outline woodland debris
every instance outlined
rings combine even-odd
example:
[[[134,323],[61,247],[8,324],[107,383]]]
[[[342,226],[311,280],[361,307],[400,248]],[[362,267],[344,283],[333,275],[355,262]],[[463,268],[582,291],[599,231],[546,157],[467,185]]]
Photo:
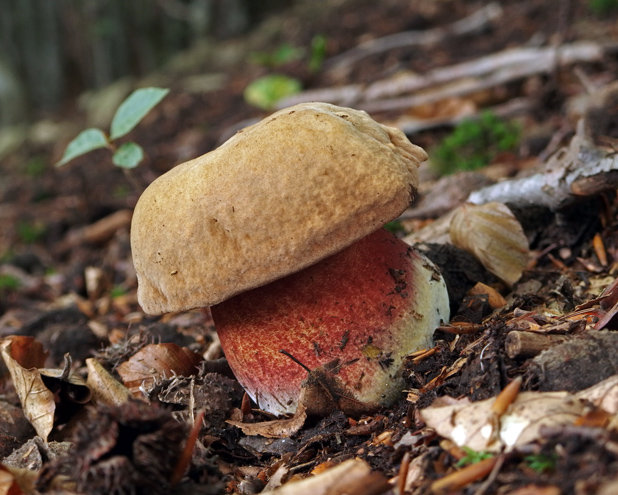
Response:
[[[558,210],[588,197],[618,188],[618,155],[605,151],[594,145],[589,136],[585,134],[584,122],[580,120],[575,134],[568,145],[562,148],[552,156],[539,173],[526,177],[506,180],[471,193],[467,200],[472,203],[481,204],[496,201],[502,202],[514,208],[545,207],[554,210]]]
[[[550,73],[558,67],[584,62],[593,62],[602,60],[604,53],[604,47],[594,42],[582,41],[555,47],[529,48],[512,48],[474,60],[432,70],[423,74],[397,75],[388,79],[377,81],[367,87],[355,85],[306,91],[282,100],[278,104],[282,108],[298,103],[312,101],[324,101],[329,103],[351,105],[369,112],[409,108],[456,96],[462,96],[525,78],[533,75]]]
[[[517,358],[524,359],[530,358],[535,356],[557,344],[564,342],[571,337],[562,335],[546,334],[542,334],[533,332],[517,331],[512,331],[507,334],[505,344],[505,348],[508,356],[513,359]]]
[[[496,202],[492,202],[482,205],[463,204],[455,211],[450,224],[450,237],[453,244],[473,254],[483,265],[486,269],[511,286],[518,281],[527,265],[529,256],[528,241],[520,223],[506,205]]]
[[[114,405],[118,406],[126,402],[130,399],[131,395],[128,389],[117,380],[94,358],[87,358],[86,363],[88,371],[87,383],[91,390],[93,399],[96,403],[110,406]]]
[[[199,355],[185,347],[181,347],[172,343],[164,343],[160,344],[151,344],[144,347],[127,360],[118,366],[117,371],[126,386],[134,397],[147,397],[159,381],[177,375],[186,377],[198,374],[198,366],[202,359]]]
[[[368,464],[357,457],[346,461],[317,475],[298,481],[286,483],[281,487],[271,492],[263,492],[263,495],[303,495],[307,494],[318,495],[328,495],[350,493],[357,495],[378,495],[387,491],[391,487],[385,476],[377,472],[373,472]]]
[[[538,382],[538,388],[543,391],[550,391],[563,390],[575,392],[591,386],[613,375],[618,373],[618,333],[611,331],[593,331],[574,336],[567,341],[553,346],[533,359],[527,371],[527,377]]]
[[[497,415],[493,409],[496,398],[470,403],[464,400],[442,406],[438,400],[430,407],[419,411],[423,420],[440,435],[451,440],[461,447],[465,446],[477,451],[499,452],[503,449],[510,450],[534,441],[542,437],[542,427],[553,425],[571,425],[584,411],[584,404],[568,392],[520,392],[504,414]]]
[[[446,38],[473,33],[486,28],[502,16],[503,10],[497,1],[482,7],[470,15],[446,26],[420,31],[410,31],[397,33],[362,43],[347,51],[330,58],[324,62],[324,70],[338,70],[349,66],[369,56],[398,48],[408,48],[413,46],[434,44]]]
[[[226,422],[241,429],[245,435],[260,435],[267,438],[283,438],[292,436],[301,429],[305,422],[307,416],[303,405],[299,404],[294,416],[288,419],[280,419],[271,421],[252,423],[246,423],[238,421],[228,420]]]
[[[124,228],[128,229],[131,222],[132,214],[132,210],[123,209],[115,212],[87,226],[72,230],[66,235],[64,239],[57,248],[58,252],[63,252],[83,243],[98,244],[108,241],[117,231]]]

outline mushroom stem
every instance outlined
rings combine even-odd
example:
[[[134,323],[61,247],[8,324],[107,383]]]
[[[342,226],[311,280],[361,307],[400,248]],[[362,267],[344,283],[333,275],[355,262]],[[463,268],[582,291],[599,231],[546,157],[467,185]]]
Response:
[[[313,414],[322,414],[338,407],[348,414],[359,414],[392,404],[404,388],[403,365],[406,354],[431,346],[434,329],[448,319],[448,298],[443,280],[430,261],[385,230],[380,229],[338,253],[310,267],[264,286],[239,294],[211,308],[222,346],[231,367],[242,386],[261,409],[277,415],[295,412],[300,399]]]

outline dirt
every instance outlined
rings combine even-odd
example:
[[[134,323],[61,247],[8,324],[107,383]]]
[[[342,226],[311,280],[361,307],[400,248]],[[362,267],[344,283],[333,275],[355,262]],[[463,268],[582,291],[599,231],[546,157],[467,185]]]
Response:
[[[64,485],[60,492],[107,493],[168,493],[182,449],[177,448],[190,429],[188,419],[200,409],[208,411],[189,465],[175,493],[259,493],[282,466],[286,482],[352,458],[362,458],[386,478],[416,476],[406,493],[431,493],[431,482],[453,471],[462,452],[427,428],[418,413],[440,397],[465,398],[475,402],[495,397],[517,376],[524,376],[523,391],[580,390],[614,374],[616,319],[610,319],[604,330],[610,337],[585,338],[593,322],[573,322],[556,332],[577,339],[541,357],[508,356],[505,343],[509,332],[519,330],[525,311],[539,328],[554,328],[589,300],[592,308],[607,311],[614,305],[594,300],[615,278],[618,255],[618,205],[614,192],[596,196],[565,211],[520,216],[536,260],[514,287],[505,286],[466,253],[442,246],[422,247],[446,274],[452,313],[471,326],[466,332],[451,328],[437,329],[434,354],[406,363],[408,392],[394,406],[369,417],[351,418],[336,410],[324,418],[308,417],[291,436],[276,439],[246,434],[226,419],[254,423],[274,419],[252,409],[217,347],[213,323],[207,310],[153,318],[142,313],[136,299],[137,282],[130,258],[129,225],[125,222],[96,236],[84,237],[87,228],[121,210],[132,210],[143,188],[176,164],[212,150],[243,124],[268,114],[244,103],[242,92],[248,81],[268,70],[246,63],[227,66],[228,80],[223,88],[200,95],[173,86],[170,95],[127,137],[145,148],[148,160],[128,175],[112,165],[108,151],[95,151],[59,169],[54,166],[71,136],[49,141],[30,138],[0,161],[0,281],[0,333],[37,338],[49,352],[45,367],[62,369],[65,353],[70,353],[76,373],[83,374],[86,359],[95,355],[116,378],[118,366],[153,343],[171,342],[209,356],[196,377],[160,376],[146,393],[153,406],[138,403],[122,408],[96,408],[74,402],[62,422],[55,425],[49,440],[76,444],[68,458],[48,452],[41,454],[38,492],[52,494],[57,475],[66,473],[64,465],[78,466],[78,486]],[[446,39],[420,49],[399,48],[367,58],[343,70],[310,72],[303,61],[292,61],[277,70],[300,79],[307,89],[356,83],[367,84],[409,70],[421,72],[527,44],[590,40],[616,44],[618,13],[594,17],[585,1],[503,1],[504,14],[496,24],[473,36]],[[587,421],[550,430],[531,447],[506,454],[499,469],[484,487],[482,478],[474,479],[453,493],[609,493],[618,473],[615,429]],[[485,2],[326,1],[317,9],[309,2],[278,18],[278,35],[262,36],[261,50],[275,50],[283,41],[305,47],[318,31],[326,36],[328,58],[368,41],[404,30],[423,30],[447,25],[482,7]],[[581,78],[571,69],[511,83],[476,96],[480,108],[526,96],[535,104],[520,120],[526,124],[525,143],[516,156],[509,158],[516,171],[526,169],[535,149],[543,151],[555,135],[563,145],[575,130],[563,107],[572,95],[583,92]],[[22,421],[17,431],[2,432],[3,456],[14,448],[44,450],[32,443],[32,429],[24,423],[12,378],[2,364],[2,402]],[[614,52],[601,63],[578,64],[589,79],[603,84],[616,78],[618,63]],[[479,281],[497,287],[508,303],[495,311],[484,299],[465,299],[467,291]],[[430,150],[451,128],[444,126],[414,134],[412,141]],[[84,128],[84,117],[70,101],[62,115],[46,116],[57,123],[71,123],[77,130]],[[525,456],[543,454],[555,460],[547,470],[532,469]],[[595,121],[616,144],[615,120],[605,112]],[[604,241],[610,262],[601,265],[594,242],[597,233]],[[394,121],[409,110],[375,112],[375,120]],[[416,471],[403,471],[404,457],[417,460]],[[134,460],[106,464],[108,459],[123,453]],[[26,466],[25,457],[18,454],[16,464]]]

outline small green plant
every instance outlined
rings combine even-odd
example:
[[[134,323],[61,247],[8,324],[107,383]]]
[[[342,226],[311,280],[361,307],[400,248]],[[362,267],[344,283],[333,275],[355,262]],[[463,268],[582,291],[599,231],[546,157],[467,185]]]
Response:
[[[272,69],[293,61],[301,59],[304,55],[304,49],[302,48],[295,47],[288,43],[283,43],[273,53],[265,52],[254,52],[250,54],[249,58],[251,62]]]
[[[19,279],[12,275],[8,274],[0,274],[0,294],[17,290],[21,286]]]
[[[394,221],[387,222],[383,227],[388,231],[396,235],[401,234],[405,234],[406,230],[402,224],[401,221],[397,220],[392,220]]]
[[[33,178],[40,177],[44,172],[46,167],[46,163],[43,157],[39,155],[30,158],[26,163],[25,170],[24,170],[26,175]]]
[[[109,136],[97,128],[91,128],[83,131],[69,143],[62,158],[56,165],[57,167],[64,165],[73,159],[96,149],[107,148],[113,152],[112,161],[116,166],[127,169],[135,168],[143,159],[144,155],[143,149],[136,142],[126,142],[118,146],[114,145],[115,140],[126,135],[169,93],[168,89],[150,87],[136,90],[121,103],[113,118]]]
[[[284,98],[291,96],[300,92],[302,88],[301,82],[296,79],[280,74],[271,74],[257,79],[250,83],[245,89],[244,94],[244,98],[246,102],[264,110],[269,110],[273,109],[278,101]]]
[[[589,0],[588,5],[589,10],[596,16],[602,16],[618,10],[618,0]]]
[[[22,220],[17,223],[16,230],[17,228],[17,233],[21,241],[26,244],[33,244],[41,240],[44,235],[46,231],[45,225],[40,221],[28,221]]]
[[[457,462],[456,467],[463,467],[471,464],[475,464],[485,459],[493,457],[493,454],[485,451],[476,451],[468,447],[463,446],[463,450],[467,454]]]
[[[464,120],[456,126],[452,133],[443,140],[441,144],[432,151],[432,163],[439,173],[446,175],[462,170],[475,170],[487,165],[501,152],[514,150],[520,141],[520,128],[516,124],[502,121],[492,112],[486,111],[481,114],[480,118]]]
[[[527,456],[524,459],[527,465],[532,469],[538,473],[541,473],[553,471],[555,469],[558,457],[555,453],[548,454],[550,455],[540,453],[542,454],[535,454]]]
[[[114,299],[115,299],[124,295],[128,292],[126,288],[120,285],[114,285],[110,291],[110,296]]]
[[[323,64],[324,60],[326,56],[326,43],[327,39],[323,34],[318,34],[313,37],[311,44],[310,57],[308,63],[309,70],[314,73],[320,70]]]

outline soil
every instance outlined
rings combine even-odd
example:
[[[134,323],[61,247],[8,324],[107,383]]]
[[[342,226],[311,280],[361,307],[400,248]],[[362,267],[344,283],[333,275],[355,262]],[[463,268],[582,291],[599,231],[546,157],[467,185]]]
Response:
[[[268,114],[247,104],[241,95],[246,84],[269,69],[245,62],[226,65],[227,83],[215,91],[194,93],[171,81],[171,92],[126,139],[138,142],[146,151],[147,161],[128,173],[112,165],[108,150],[92,152],[59,169],[54,166],[73,135],[44,139],[32,129],[20,147],[5,155],[0,163],[0,333],[35,338],[49,353],[43,366],[61,371],[68,352],[76,375],[85,375],[85,359],[94,356],[120,381],[139,381],[133,390],[152,404],[136,401],[124,406],[92,406],[75,399],[62,380],[56,391],[56,419],[47,444],[33,442],[34,432],[24,419],[13,376],[2,366],[2,410],[16,419],[10,431],[0,422],[0,447],[6,465],[28,467],[38,478],[35,489],[41,493],[260,493],[281,468],[283,482],[304,477],[353,458],[361,458],[391,483],[356,493],[397,493],[397,478],[409,477],[406,493],[432,493],[432,482],[454,471],[463,451],[427,427],[419,412],[439,398],[468,398],[472,403],[495,397],[517,376],[523,377],[522,391],[580,391],[616,374],[616,321],[610,314],[616,289],[597,299],[618,272],[618,205],[614,191],[599,194],[563,211],[518,214],[529,238],[533,262],[516,285],[509,288],[463,251],[443,246],[423,247],[445,274],[455,323],[435,331],[435,351],[422,359],[410,359],[406,367],[407,391],[393,407],[359,419],[335,410],[327,417],[310,417],[294,432],[279,439],[249,433],[225,420],[255,423],[274,419],[253,408],[224,361],[207,309],[159,317],[146,316],[138,306],[129,242],[129,215],[144,187],[178,163],[210,151],[244,125]],[[305,60],[290,61],[276,70],[301,80],[306,89],[370,83],[407,71],[419,72],[474,59],[508,48],[588,40],[615,46],[618,39],[618,12],[597,16],[586,1],[502,0],[503,16],[479,34],[440,40],[422,48],[398,48],[367,57],[343,70],[309,71]],[[527,447],[501,455],[501,464],[488,478],[476,477],[448,493],[616,494],[618,467],[617,432],[607,417],[601,424],[588,420],[560,428],[553,426]],[[304,3],[265,24],[252,50],[273,51],[284,42],[307,47],[317,32],[327,39],[327,59],[370,40],[407,30],[424,30],[447,25],[481,8],[485,2],[335,0]],[[474,95],[478,109],[526,96],[534,104],[516,118],[524,125],[523,142],[517,152],[494,160],[504,178],[526,169],[543,153],[568,142],[576,127],[566,109],[571,97],[585,92],[582,76],[600,86],[616,79],[618,59],[611,50],[603,60],[517,81]],[[166,374],[142,383],[141,375],[121,376],[121,365],[140,352],[151,360],[152,343],[170,343],[208,357],[194,378]],[[509,332],[522,330],[523,320],[544,332],[576,339],[541,356],[507,353]],[[191,420],[201,410],[206,411],[192,459],[180,481],[171,489]],[[78,131],[86,126],[85,115],[69,101],[61,113],[45,117],[59,129],[67,123]],[[478,281],[490,285],[505,297],[506,304],[495,309],[484,299],[465,295]],[[446,125],[409,136],[416,143],[431,150],[452,128]],[[608,111],[594,120],[604,123],[597,132],[616,146],[616,114]],[[377,121],[393,122],[413,111],[407,108],[371,113]],[[547,469],[534,469],[525,458],[530,455],[554,459]],[[41,452],[38,464],[31,464],[23,452],[29,449]],[[434,218],[402,223],[409,232]],[[68,454],[56,454],[54,448],[67,442],[74,446]],[[165,360],[184,361],[174,350],[165,349]],[[605,316],[607,320],[600,337],[594,324]],[[598,238],[602,239],[608,261],[601,260]],[[57,481],[64,474],[76,480],[78,485]],[[572,317],[587,310],[585,319]],[[229,39],[220,48],[235,45]],[[416,468],[407,469],[411,457]]]

